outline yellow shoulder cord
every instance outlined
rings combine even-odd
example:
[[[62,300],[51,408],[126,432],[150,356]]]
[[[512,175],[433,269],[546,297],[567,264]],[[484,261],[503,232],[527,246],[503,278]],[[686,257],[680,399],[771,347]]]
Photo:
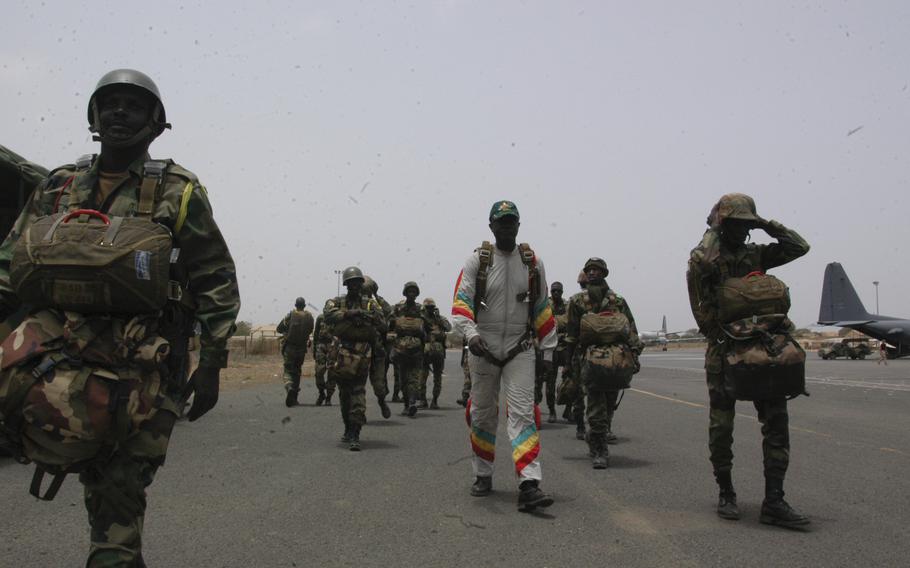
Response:
[[[188,182],[183,190],[177,220],[174,227],[174,232],[179,233],[185,222],[187,216],[189,203],[194,188],[192,182]],[[204,188],[202,188],[203,192]]]

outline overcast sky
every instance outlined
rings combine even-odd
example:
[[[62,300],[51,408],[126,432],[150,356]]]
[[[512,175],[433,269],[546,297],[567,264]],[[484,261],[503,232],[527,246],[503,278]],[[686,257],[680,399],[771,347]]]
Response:
[[[172,158],[201,177],[238,268],[243,319],[262,324],[279,320],[299,294],[319,307],[337,291],[335,270],[356,264],[380,283],[380,295],[398,302],[403,282],[412,279],[448,313],[455,279],[468,253],[490,235],[486,218],[493,200],[513,199],[523,215],[519,240],[529,242],[546,264],[549,281],[561,280],[570,294],[585,258],[601,255],[610,265],[609,283],[627,298],[641,330],[656,330],[664,313],[672,331],[692,327],[684,276],[689,251],[701,238],[708,212],[721,194],[736,191],[754,195],[760,214],[796,229],[813,245],[808,256],[774,272],[792,287],[792,319],[800,326],[816,321],[824,266],[830,261],[842,261],[870,312],[875,310],[874,280],[879,280],[881,313],[910,317],[907,256],[910,162],[910,2],[841,2],[467,2],[44,2],[7,0],[0,31],[0,143],[49,168],[98,150],[87,130],[85,105],[97,79],[112,68],[129,67],[145,71],[158,83],[172,128],[151,146],[153,157]]]

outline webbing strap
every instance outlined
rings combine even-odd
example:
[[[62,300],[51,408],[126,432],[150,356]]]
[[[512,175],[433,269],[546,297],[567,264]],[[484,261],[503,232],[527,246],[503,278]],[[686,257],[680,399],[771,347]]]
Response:
[[[489,269],[493,261],[493,249],[492,244],[488,241],[484,241],[478,250],[479,258],[479,264],[475,284],[474,311],[476,320],[481,310],[486,309],[485,299]]]
[[[143,178],[140,188],[139,199],[137,210],[137,216],[144,217],[151,217],[157,191],[161,183],[164,178],[167,166],[167,162],[159,160],[151,160],[144,163]]]
[[[530,348],[530,341],[526,338],[517,343],[517,345],[507,352],[505,357],[501,360],[497,358],[487,351],[484,353],[483,358],[488,362],[501,368],[505,367],[507,364],[519,354],[526,351]]]
[[[43,496],[40,491],[42,483],[46,472],[42,467],[36,465],[29,491],[31,495],[40,500],[47,501],[53,500],[62,485],[66,475],[65,473],[55,475]]]

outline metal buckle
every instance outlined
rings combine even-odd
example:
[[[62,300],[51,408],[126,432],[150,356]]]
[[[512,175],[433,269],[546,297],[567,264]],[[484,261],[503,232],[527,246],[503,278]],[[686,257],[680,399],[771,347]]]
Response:
[[[162,177],[167,166],[167,162],[159,160],[151,160],[144,163],[144,175],[147,177],[161,178]]]
[[[168,299],[177,302],[181,301],[183,294],[183,290],[179,282],[173,280],[169,280],[167,293]]]

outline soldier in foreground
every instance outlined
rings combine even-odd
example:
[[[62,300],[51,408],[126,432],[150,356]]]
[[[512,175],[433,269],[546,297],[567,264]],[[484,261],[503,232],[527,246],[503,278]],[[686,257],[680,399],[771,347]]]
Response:
[[[324,404],[331,407],[331,402],[336,386],[334,379],[330,376],[326,379],[327,373],[327,357],[328,351],[333,339],[331,331],[325,323],[324,314],[319,314],[316,319],[313,334],[313,353],[315,365],[315,369],[314,373],[316,386],[318,390],[318,395],[315,405],[320,406]]]
[[[169,126],[157,85],[141,72],[121,68],[103,75],[88,102],[88,121],[101,145],[100,154],[54,169],[36,190],[0,249],[0,303],[4,317],[23,303],[34,308],[3,345],[4,370],[0,375],[0,402],[6,427],[30,441],[23,453],[56,474],[72,466],[83,467],[79,477],[85,488],[85,504],[91,529],[88,567],[145,566],[142,557],[142,530],[146,505],[146,490],[164,460],[182,394],[172,380],[184,371],[187,341],[197,320],[201,328],[199,364],[189,380],[182,398],[195,394],[188,420],[196,421],[217,404],[220,370],[227,365],[227,340],[235,328],[240,301],[234,264],[216,223],[204,188],[194,174],[170,160],[150,160],[147,148]],[[108,279],[111,268],[67,269],[40,286],[21,253],[30,241],[48,219],[56,219],[60,254],[102,254],[66,237],[97,229],[111,250],[132,249],[126,269],[135,276],[127,280]],[[41,398],[46,404],[14,405],[17,390],[32,399]],[[54,426],[54,435],[41,434],[34,423]],[[148,285],[156,280],[168,284],[163,290]],[[16,349],[22,344],[43,345],[37,349]],[[42,448],[40,457],[28,451],[36,444]],[[48,491],[53,494],[59,476]],[[71,405],[73,398],[86,404]]]
[[[447,332],[451,330],[451,326],[448,320],[439,314],[435,301],[431,298],[426,298],[423,303],[424,312],[430,328],[425,349],[425,357],[421,379],[421,397],[425,402],[428,376],[431,369],[433,374],[433,383],[432,400],[429,406],[432,409],[438,409],[438,399],[441,393],[442,385],[442,376],[444,369],[446,353],[446,344]]]
[[[301,369],[304,362],[311,334],[314,328],[314,321],[312,316],[306,309],[306,300],[302,297],[297,297],[294,309],[285,316],[278,325],[276,330],[281,336],[281,351],[284,363],[283,368],[283,376],[286,393],[285,403],[288,408],[298,405],[298,394],[300,390]]]
[[[421,400],[420,380],[423,369],[424,351],[429,329],[421,307],[415,300],[420,292],[417,282],[410,281],[404,284],[402,292],[406,299],[395,305],[388,329],[395,334],[395,363],[399,371],[404,405],[402,414],[413,418],[417,415],[418,404]]]
[[[360,432],[366,421],[365,385],[373,366],[373,353],[377,348],[382,350],[381,339],[385,331],[385,324],[381,309],[378,304],[363,293],[364,276],[358,267],[347,267],[342,274],[343,285],[347,288],[347,294],[327,301],[324,308],[325,323],[330,326],[333,340],[327,355],[329,377],[338,384],[342,420],[345,427],[341,440],[348,444],[351,451],[360,451]]]
[[[456,329],[466,337],[471,354],[470,363],[472,382],[470,413],[471,443],[473,454],[472,466],[475,480],[470,493],[479,497],[491,494],[499,411],[500,389],[504,387],[508,410],[508,435],[513,449],[512,457],[519,482],[518,508],[525,511],[552,505],[553,499],[538,487],[542,476],[539,459],[540,439],[534,411],[534,340],[544,350],[544,359],[550,359],[557,343],[555,323],[547,301],[547,287],[543,263],[526,244],[516,245],[519,223],[518,208],[511,201],[499,201],[494,204],[489,213],[490,228],[495,238],[495,246],[485,241],[467,260],[458,278],[452,311]]]
[[[725,385],[724,358],[730,339],[725,335],[719,299],[722,286],[727,279],[743,277],[785,264],[808,253],[809,245],[799,234],[775,221],[768,221],[757,215],[754,200],[745,194],[728,194],[723,196],[713,208],[707,220],[709,227],[698,246],[691,252],[687,272],[691,309],[701,332],[707,339],[705,366],[710,406],[709,443],[710,458],[719,488],[718,516],[736,521],[740,516],[732,480],[732,447],[736,400]],[[809,524],[809,519],[791,507],[784,499],[783,483],[789,462],[789,437],[787,399],[755,400],[763,438],[765,493],[760,519],[762,523],[794,527]],[[750,230],[761,229],[778,242],[767,245],[745,244]]]
[[[556,381],[559,367],[565,365],[566,341],[566,303],[563,299],[563,286],[561,282],[554,282],[551,286],[551,296],[548,301],[557,325],[557,335],[558,343],[552,361],[541,360],[535,383],[535,404],[540,404],[544,396],[544,385],[546,389],[546,401],[549,413],[548,423],[557,423],[556,408]]]
[[[606,469],[609,454],[607,443],[616,439],[612,432],[612,423],[620,389],[629,386],[627,381],[639,368],[638,357],[643,349],[632,314],[625,299],[609,287],[605,279],[609,272],[605,260],[596,257],[588,259],[584,267],[587,283],[584,292],[573,296],[566,311],[568,316],[566,343],[570,358],[577,352],[579,378],[587,397],[587,440],[594,469]]]

